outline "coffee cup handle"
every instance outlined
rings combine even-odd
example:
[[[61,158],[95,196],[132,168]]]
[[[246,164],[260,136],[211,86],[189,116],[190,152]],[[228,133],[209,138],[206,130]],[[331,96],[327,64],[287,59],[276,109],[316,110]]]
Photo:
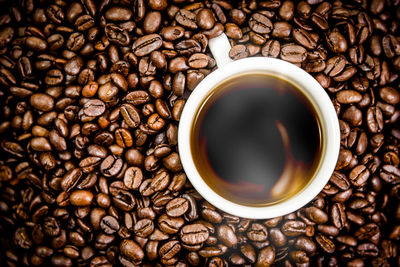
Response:
[[[229,52],[231,48],[231,46],[227,36],[223,32],[222,34],[209,40],[209,47],[219,69],[226,65],[234,61],[229,57]]]

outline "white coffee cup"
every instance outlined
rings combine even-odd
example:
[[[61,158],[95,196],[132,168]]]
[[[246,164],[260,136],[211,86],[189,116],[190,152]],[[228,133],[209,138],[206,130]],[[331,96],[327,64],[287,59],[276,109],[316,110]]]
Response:
[[[225,34],[209,40],[209,47],[216,61],[218,68],[199,83],[188,99],[186,103],[180,119],[178,138],[179,152],[182,164],[188,178],[196,190],[210,203],[216,207],[230,214],[246,218],[259,219],[266,219],[285,215],[302,207],[312,200],[325,186],[334,170],[338,157],[340,145],[340,130],[337,115],[330,99],[325,91],[313,77],[299,67],[279,59],[263,57],[253,57],[232,61],[229,57],[229,52],[231,48],[229,41]],[[246,206],[235,203],[221,196],[208,186],[197,170],[192,157],[190,138],[193,121],[196,113],[206,96],[221,83],[235,76],[246,73],[262,73],[271,74],[289,81],[301,90],[312,103],[321,121],[323,140],[320,164],[313,178],[301,191],[287,199],[274,204],[263,206]]]

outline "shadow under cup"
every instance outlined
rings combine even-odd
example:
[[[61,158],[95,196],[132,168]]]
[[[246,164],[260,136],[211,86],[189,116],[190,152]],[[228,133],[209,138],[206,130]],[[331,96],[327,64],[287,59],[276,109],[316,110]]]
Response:
[[[197,171],[204,181],[215,193],[232,202],[245,206],[269,206],[287,200],[302,191],[311,181],[320,167],[323,150],[323,132],[319,114],[309,97],[304,94],[303,90],[285,78],[267,73],[258,72],[236,75],[217,84],[207,95],[200,104],[196,111],[191,125],[190,140],[191,154]]]

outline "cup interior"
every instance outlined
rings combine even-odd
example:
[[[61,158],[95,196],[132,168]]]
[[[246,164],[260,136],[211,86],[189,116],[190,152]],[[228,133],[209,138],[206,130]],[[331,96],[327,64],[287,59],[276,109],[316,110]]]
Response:
[[[313,77],[299,67],[279,59],[259,57],[254,57],[236,61],[216,70],[204,79],[191,94],[182,113],[179,126],[178,141],[179,152],[183,167],[189,179],[196,190],[209,202],[218,208],[228,213],[245,218],[264,219],[285,215],[299,209],[313,199],[323,188],[328,181],[335,167],[340,147],[340,136],[339,125],[336,113],[331,101],[325,91]],[[235,203],[222,197],[207,185],[197,170],[193,160],[190,142],[191,131],[194,118],[205,98],[220,84],[236,76],[256,73],[261,73],[275,76],[288,81],[294,85],[308,98],[319,117],[323,138],[321,157],[319,166],[314,176],[300,192],[283,201],[263,206],[246,206]]]

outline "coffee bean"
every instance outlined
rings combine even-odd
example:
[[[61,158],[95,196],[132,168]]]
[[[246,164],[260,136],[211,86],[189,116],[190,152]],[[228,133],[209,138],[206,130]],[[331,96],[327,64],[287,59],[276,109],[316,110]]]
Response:
[[[273,27],[272,23],[269,18],[259,13],[254,13],[250,18],[248,24],[249,22],[249,26],[254,32],[262,34],[267,34],[272,31]]]
[[[77,190],[72,192],[69,198],[70,199],[70,203],[75,206],[87,206],[91,204],[93,199],[93,193],[89,191],[85,190]]]
[[[134,107],[133,105],[126,103],[122,105],[120,111],[126,123],[129,127],[134,128],[138,127],[140,123],[140,115],[139,110]]]
[[[41,93],[37,93],[30,96],[30,104],[36,109],[40,111],[46,112],[52,110],[54,106],[54,99],[50,96],[46,94]]]
[[[315,222],[319,224],[323,224],[327,222],[328,220],[328,215],[323,211],[313,206],[306,208],[305,211],[308,218]]]
[[[117,219],[115,217],[111,216],[105,216],[101,219],[100,223],[100,227],[104,233],[105,232],[107,234],[112,234],[119,230],[120,226]]]
[[[156,34],[150,34],[145,36],[141,37],[134,42],[132,49],[136,56],[145,56],[158,49],[162,46],[162,39],[160,35]]]
[[[357,103],[361,101],[362,97],[362,95],[356,91],[352,90],[340,90],[336,95],[336,97],[339,103],[346,104]]]
[[[253,223],[247,231],[247,235],[250,240],[258,242],[262,242],[267,240],[268,236],[268,232],[266,228],[261,224],[257,223]]]
[[[186,199],[182,198],[177,198],[168,202],[166,206],[166,214],[172,217],[178,217],[184,214],[188,209],[188,202]]]
[[[127,188],[131,189],[135,189],[139,188],[143,178],[143,174],[140,168],[136,167],[130,167],[125,171],[124,180],[124,184]]]
[[[144,253],[142,249],[135,241],[127,239],[124,239],[120,244],[119,248],[123,257],[127,258],[128,261],[133,262],[136,264],[140,264],[141,260],[145,257]]]
[[[336,203],[332,206],[331,211],[331,219],[334,226],[340,229],[345,226],[346,222],[346,217],[345,208],[343,204],[341,203]]]
[[[221,225],[217,230],[217,233],[219,240],[227,246],[230,247],[236,247],[238,243],[238,240],[235,234],[231,228],[229,226],[225,225]]]
[[[229,50],[229,55],[232,59],[236,60],[240,59],[245,58],[248,56],[248,52],[246,46],[244,45],[237,45],[233,47],[232,47],[230,51]]]
[[[196,17],[196,22],[199,27],[206,30],[213,28],[215,21],[214,16],[211,10],[206,8],[202,8],[197,14]]]
[[[148,219],[142,219],[137,222],[134,227],[134,234],[140,237],[146,237],[150,235],[154,230],[154,224],[152,220]]]
[[[306,224],[300,221],[286,221],[282,226],[282,231],[286,236],[293,237],[301,235],[305,233],[306,229]]]
[[[109,177],[115,176],[119,173],[122,168],[123,163],[121,159],[122,158],[116,157],[118,156],[109,155],[109,156],[105,158],[102,162],[100,166],[100,169],[102,173],[104,176]]]
[[[198,27],[196,23],[196,15],[188,10],[184,9],[180,9],[176,14],[175,16],[175,20],[184,27],[191,30],[196,30]]]
[[[172,241],[169,241],[160,247],[159,251],[159,255],[160,255],[162,261],[164,261],[168,262],[168,260],[170,260],[178,254],[181,249],[181,245],[180,245],[179,241],[175,240],[170,240]]]
[[[303,47],[298,45],[292,44],[286,44],[281,47],[281,51],[280,56],[282,60],[288,61],[292,63],[300,63],[304,61],[306,57],[306,49]]]
[[[180,231],[180,237],[181,239],[185,244],[192,245],[200,244],[207,240],[209,236],[209,232],[207,228],[204,225],[200,224],[188,224],[190,225],[183,226]]]
[[[255,266],[259,267],[263,267],[270,266],[272,265],[275,259],[275,249],[271,246],[267,246],[259,251],[255,265]]]
[[[315,238],[317,243],[320,247],[321,249],[327,253],[332,253],[334,252],[336,248],[334,243],[330,239],[325,236],[321,234],[317,234]]]

